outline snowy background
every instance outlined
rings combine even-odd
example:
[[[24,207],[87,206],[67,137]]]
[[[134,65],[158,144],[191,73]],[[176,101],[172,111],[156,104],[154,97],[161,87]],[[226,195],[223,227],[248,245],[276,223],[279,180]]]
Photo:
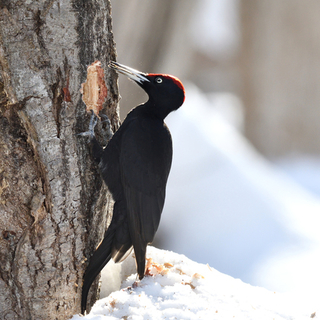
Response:
[[[244,82],[243,76],[230,67],[240,54],[244,31],[240,11],[245,2],[238,0],[199,0],[196,4],[192,1],[173,1],[169,9],[171,14],[158,29],[154,28],[162,18],[161,13],[151,11],[155,6],[146,1],[140,11],[133,3],[130,8],[117,1],[113,2],[114,29],[119,61],[144,71],[173,73],[181,79],[186,87],[186,101],[182,108],[168,116],[166,120],[174,139],[174,156],[172,170],[169,177],[165,207],[155,241],[157,247],[181,253],[200,263],[207,263],[218,270],[251,284],[278,291],[309,290],[319,287],[320,277],[317,273],[320,265],[320,156],[314,157],[298,152],[276,157],[273,163],[257,151],[243,133],[248,131],[248,113],[251,109],[244,103],[238,89]],[[264,115],[269,122],[268,114],[274,114],[274,130],[282,142],[283,135],[290,135],[289,122],[276,118],[287,119],[292,114],[300,114],[301,122],[292,121],[301,137],[304,133],[304,123],[312,117],[313,103],[307,101],[299,112],[293,107],[300,104],[301,97],[294,103],[288,98],[294,93],[286,94],[288,103],[286,107],[282,96],[276,99],[278,92],[268,92],[268,83],[279,82],[287,82],[288,74],[262,83],[260,77],[256,77],[255,86],[260,88],[258,92],[253,90],[252,95],[259,95],[260,91],[266,90],[262,100],[267,101],[266,110],[256,112]],[[152,51],[152,63],[148,60],[150,52],[138,40],[137,33],[129,30],[139,30],[142,38],[146,26],[162,39],[160,31],[164,32],[170,20],[170,32],[164,34],[168,41],[158,43],[159,50]],[[250,19],[259,19],[266,23],[259,32],[270,29],[273,25],[267,13],[271,10],[284,14],[280,7],[273,7],[265,1],[253,6]],[[134,95],[129,93],[126,86],[130,85],[142,99],[141,88],[120,76],[121,109],[125,110],[126,103],[131,109]],[[308,84],[312,93],[317,92],[298,69],[294,69],[303,86],[297,91],[303,95]],[[276,42],[268,50],[268,56],[277,59],[284,49]],[[300,46],[293,37],[301,27],[291,10],[288,14],[297,29],[292,29],[291,41]],[[259,137],[266,135],[265,145],[270,144],[271,133],[265,129],[255,133]],[[133,49],[128,51],[129,36],[134,37]],[[310,70],[303,63],[310,60],[301,60],[299,69]],[[263,71],[267,56],[259,62]],[[136,16],[133,20],[127,19],[133,11]],[[148,23],[151,12],[154,18]],[[294,136],[290,144],[295,145]],[[150,51],[151,39],[147,44]],[[253,62],[251,68],[258,67]],[[267,100],[270,95],[274,100]],[[184,78],[191,80],[188,84]]]

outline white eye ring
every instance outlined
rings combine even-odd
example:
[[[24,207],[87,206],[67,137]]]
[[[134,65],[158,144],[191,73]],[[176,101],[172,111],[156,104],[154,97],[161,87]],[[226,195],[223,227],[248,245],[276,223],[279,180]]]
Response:
[[[162,78],[158,77],[154,80],[159,84],[162,83],[163,79],[162,81]]]

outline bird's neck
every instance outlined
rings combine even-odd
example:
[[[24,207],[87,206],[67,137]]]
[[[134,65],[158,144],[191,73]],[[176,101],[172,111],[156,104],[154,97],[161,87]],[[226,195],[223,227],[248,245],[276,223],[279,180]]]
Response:
[[[139,111],[147,116],[154,118],[157,118],[163,121],[170,112],[166,106],[164,104],[163,106],[156,103],[151,99],[150,98],[147,102],[142,105],[138,107],[138,108],[142,109]]]

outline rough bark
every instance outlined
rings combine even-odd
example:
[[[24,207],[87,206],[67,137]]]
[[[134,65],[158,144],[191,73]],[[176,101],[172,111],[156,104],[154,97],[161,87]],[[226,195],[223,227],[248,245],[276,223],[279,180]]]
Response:
[[[88,258],[103,236],[111,198],[104,186],[90,155],[90,149],[85,138],[75,135],[86,130],[89,120],[80,93],[81,83],[85,82],[87,66],[96,60],[100,60],[105,71],[108,94],[103,111],[108,114],[114,129],[118,127],[117,101],[118,97],[116,74],[107,70],[107,61],[115,59],[115,48],[111,27],[111,9],[109,0],[39,0],[33,1],[1,0],[0,5],[0,213],[0,309],[1,319],[66,319],[80,311],[80,300],[83,272]],[[89,301],[93,302],[97,294],[97,281],[92,289]]]

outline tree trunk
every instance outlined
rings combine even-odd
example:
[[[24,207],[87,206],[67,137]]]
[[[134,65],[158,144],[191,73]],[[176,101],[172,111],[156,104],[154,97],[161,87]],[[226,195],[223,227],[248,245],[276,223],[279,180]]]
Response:
[[[87,67],[96,60],[100,60],[105,71],[108,94],[103,110],[109,117],[115,130],[119,126],[117,109],[118,95],[116,74],[107,70],[107,61],[115,59],[115,46],[111,29],[111,10],[109,0],[56,1],[42,0],[33,1],[1,0],[0,5],[0,151],[0,309],[1,319],[66,319],[79,312],[83,274],[86,266],[86,260],[103,237],[108,209],[113,203],[92,160],[87,140],[76,133],[88,130],[88,117],[80,93],[81,83],[85,82]],[[97,280],[88,299],[92,304],[97,295]]]

